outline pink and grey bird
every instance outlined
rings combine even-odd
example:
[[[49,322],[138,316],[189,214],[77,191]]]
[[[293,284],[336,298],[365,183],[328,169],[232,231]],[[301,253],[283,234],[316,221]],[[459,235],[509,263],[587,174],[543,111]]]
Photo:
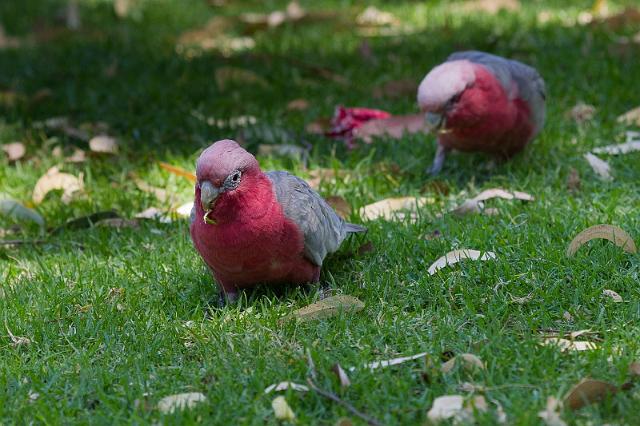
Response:
[[[263,172],[254,156],[231,140],[220,140],[204,150],[197,161],[194,207],[191,214],[190,232],[195,247],[213,274],[221,292],[229,300],[236,300],[239,289],[254,287],[261,283],[305,284],[319,281],[321,265],[327,254],[336,251],[350,233],[366,231],[364,227],[346,222],[302,179],[283,171]]]
[[[477,51],[453,53],[446,61],[432,69],[423,80],[418,88],[417,101],[427,121],[438,133],[437,150],[430,172],[434,175],[441,170],[447,153],[453,149],[468,152],[484,152],[499,158],[509,158],[523,149],[543,128],[545,117],[545,84],[539,73],[533,68],[520,62]]]

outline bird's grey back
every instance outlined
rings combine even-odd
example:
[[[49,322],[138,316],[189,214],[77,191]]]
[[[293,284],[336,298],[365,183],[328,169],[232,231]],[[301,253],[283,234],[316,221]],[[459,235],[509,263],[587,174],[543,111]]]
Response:
[[[294,222],[304,234],[304,254],[314,264],[321,266],[326,255],[336,251],[349,232],[359,231],[339,217],[320,195],[315,192],[305,181],[285,171],[271,171],[265,173],[272,183],[276,197],[283,209],[285,216]]]
[[[534,136],[541,130],[544,124],[545,116],[545,109],[546,89],[544,81],[536,69],[532,67],[515,60],[511,60],[487,53],[478,51],[466,51],[462,52],[456,52],[448,57],[446,61],[465,60],[482,65],[495,75],[507,93],[512,93],[512,87],[515,82],[518,93],[518,97],[525,101],[528,105],[532,114],[535,125]]]

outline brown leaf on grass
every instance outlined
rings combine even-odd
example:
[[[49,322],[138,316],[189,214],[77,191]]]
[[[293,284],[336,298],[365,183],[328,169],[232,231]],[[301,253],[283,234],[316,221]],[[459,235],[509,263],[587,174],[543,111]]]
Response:
[[[336,296],[332,296],[294,311],[290,316],[301,321],[310,321],[324,319],[332,317],[344,312],[346,313],[357,312],[363,309],[365,304],[356,298],[348,295],[338,295]]]
[[[354,137],[361,139],[366,143],[371,143],[375,137],[386,137],[394,139],[400,139],[406,134],[422,133],[426,134],[430,132],[422,114],[411,114],[413,115],[395,116],[384,119],[377,119],[368,121],[361,126],[353,130]]]
[[[636,361],[633,361],[629,366],[629,372],[632,376],[639,377],[640,377],[640,362]]]
[[[367,241],[358,247],[357,251],[356,251],[358,256],[361,256],[367,253],[369,253],[375,251],[375,247],[371,241]]]
[[[595,343],[587,341],[579,341],[571,340],[560,338],[546,338],[541,341],[541,345],[558,347],[561,352],[582,351],[596,350],[597,346]]]
[[[402,79],[396,80],[389,81],[373,89],[372,96],[377,99],[388,98],[399,98],[414,95],[417,91],[418,83],[413,79]]]
[[[308,170],[309,178],[305,180],[312,188],[317,190],[322,182],[326,181],[331,182],[335,181],[338,177],[342,178],[346,176],[346,172],[342,170],[331,169],[327,168],[320,168],[316,169]]]
[[[592,19],[586,23],[591,23],[595,25],[604,25],[613,30],[617,30],[629,26],[637,25],[640,21],[640,9],[632,6],[629,6],[617,13],[604,16],[598,19]]]
[[[460,365],[467,371],[483,370],[487,368],[485,366],[480,358],[475,355],[468,353],[463,353],[452,358],[446,362],[441,365],[440,371],[445,374],[452,372],[456,365]]]
[[[594,239],[605,239],[611,241],[616,245],[620,247],[627,252],[633,254],[637,252],[636,246],[632,238],[623,230],[617,226],[605,224],[598,224],[590,227],[584,230],[574,237],[567,249],[566,254],[569,257],[573,256],[581,246]]]
[[[118,142],[115,138],[105,135],[98,135],[90,139],[89,144],[90,150],[95,153],[114,154],[118,154]]]
[[[188,393],[184,393],[172,395],[162,398],[158,403],[157,407],[159,411],[165,414],[170,414],[181,410],[194,408],[199,403],[205,402],[207,399],[205,395],[199,392],[192,392]]]
[[[51,167],[37,182],[33,191],[32,199],[35,204],[40,204],[48,193],[53,190],[62,190],[63,192],[62,199],[63,203],[68,204],[76,194],[84,190],[83,175],[81,172],[78,177],[67,173],[61,173],[57,167]]]
[[[446,267],[446,266],[455,264],[465,259],[476,260],[480,260],[484,261],[494,259],[496,258],[496,254],[490,251],[484,252],[471,249],[461,249],[459,250],[454,250],[439,258],[429,267],[428,271],[429,275],[433,275],[438,271]]]
[[[473,12],[483,12],[491,14],[495,14],[503,10],[511,11],[512,12],[519,10],[521,6],[519,0],[469,0],[462,4],[462,10],[468,13]]]
[[[136,214],[134,218],[157,220],[162,223],[169,223],[172,221],[170,216],[168,215],[166,211],[162,211],[155,207],[150,207],[141,212]]]
[[[7,156],[9,161],[13,162],[23,158],[26,153],[26,149],[23,143],[19,142],[11,142],[13,143],[3,144],[2,147],[2,151],[4,151]]]
[[[636,126],[640,126],[640,106],[633,109],[618,117],[617,120],[619,122],[631,126],[635,125]]]
[[[163,162],[158,162],[159,166],[162,168],[175,175],[183,177],[190,181],[195,183],[197,181],[197,177],[194,173],[179,167]]]
[[[305,132],[312,134],[323,135],[329,131],[331,127],[331,118],[320,118],[309,123],[305,127]]]
[[[332,366],[332,370],[336,375],[339,381],[342,388],[345,388],[350,386],[351,384],[350,380],[347,374],[340,365],[340,364],[337,363]]]
[[[296,417],[293,411],[288,404],[284,396],[277,396],[272,402],[272,408],[274,412],[276,419],[281,420],[290,421],[294,421]]]
[[[598,380],[588,379],[583,379],[570,389],[563,399],[563,406],[571,410],[577,410],[585,406],[599,401],[618,392],[618,387],[610,383]]]
[[[388,12],[382,11],[374,6],[368,6],[365,10],[360,13],[356,18],[356,24],[360,26],[392,26],[399,25],[400,23],[399,19],[395,17],[392,13]]]
[[[435,399],[431,408],[427,414],[428,419],[435,424],[453,418],[456,423],[472,423],[474,411],[480,412],[484,412],[488,411],[488,405],[485,398],[481,395],[475,396],[465,402],[465,399],[459,395],[445,395]]]
[[[547,426],[566,426],[566,423],[561,419],[560,415],[561,403],[554,397],[548,397],[545,410],[538,412],[538,415]]]
[[[604,297],[605,296],[610,298],[616,303],[622,303],[623,299],[619,294],[612,290],[608,289],[604,289],[602,293]]]
[[[309,107],[309,103],[307,100],[303,99],[299,98],[301,99],[295,99],[287,103],[286,109],[290,111],[303,111],[308,109]]]
[[[134,182],[139,190],[148,193],[152,194],[160,201],[164,203],[171,203],[174,197],[174,196],[170,194],[164,189],[160,188],[150,185],[138,177],[134,177]]]
[[[262,87],[268,87],[268,83],[264,78],[252,71],[236,67],[224,66],[215,70],[215,80],[217,85],[220,90],[225,90],[232,85],[254,85]]]
[[[114,12],[118,18],[124,18],[128,17],[132,6],[135,0],[114,0],[113,4]]]
[[[351,206],[343,197],[339,196],[330,196],[325,198],[325,200],[336,212],[340,216],[344,219],[348,218],[351,213]]]
[[[572,192],[576,192],[580,190],[581,186],[581,180],[579,172],[574,168],[572,167],[569,172],[566,185],[568,190]]]
[[[429,197],[400,197],[396,198],[387,198],[371,204],[366,205],[359,210],[359,214],[363,219],[372,220],[380,219],[391,220],[402,220],[407,217],[407,213],[410,215],[426,205],[434,202],[434,199]]]
[[[596,112],[596,108],[592,105],[587,104],[580,102],[570,110],[565,113],[566,117],[571,119],[579,124],[590,121],[592,120]]]
[[[86,152],[81,149],[75,149],[72,155],[66,158],[65,161],[72,163],[78,163],[86,161]]]
[[[584,154],[584,156],[587,161],[594,171],[602,180],[606,180],[608,181],[613,179],[610,173],[611,169],[610,165],[605,161],[591,153]]]
[[[308,392],[309,388],[307,386],[300,384],[288,381],[284,381],[276,384],[273,384],[264,389],[264,393],[267,394],[276,391],[282,391],[290,389],[300,392]]]
[[[471,213],[490,213],[484,207],[484,202],[494,198],[500,198],[510,200],[516,199],[523,201],[533,201],[534,197],[524,192],[518,191],[510,192],[500,188],[491,188],[483,191],[474,197],[465,201],[458,207],[451,211],[451,213],[462,216]]]

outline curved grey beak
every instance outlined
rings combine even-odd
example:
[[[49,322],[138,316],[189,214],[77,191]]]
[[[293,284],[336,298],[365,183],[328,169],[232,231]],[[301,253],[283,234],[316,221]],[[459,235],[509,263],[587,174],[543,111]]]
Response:
[[[212,209],[212,205],[220,193],[220,189],[215,187],[212,183],[208,181],[204,181],[201,185],[201,192],[200,199],[203,210],[206,212],[210,211]]]
[[[440,130],[444,125],[445,120],[444,118],[444,114],[440,114],[431,112],[427,112],[425,115],[425,119],[427,126],[430,130]]]

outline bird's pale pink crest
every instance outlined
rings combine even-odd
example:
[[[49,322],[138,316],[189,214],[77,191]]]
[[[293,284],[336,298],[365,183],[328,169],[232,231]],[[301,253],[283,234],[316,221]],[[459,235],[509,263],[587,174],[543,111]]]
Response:
[[[465,89],[474,83],[475,77],[474,64],[467,60],[459,60],[446,62],[433,68],[425,77],[419,86],[417,97],[418,103],[421,109],[426,112],[439,112],[450,99],[464,91]]]

